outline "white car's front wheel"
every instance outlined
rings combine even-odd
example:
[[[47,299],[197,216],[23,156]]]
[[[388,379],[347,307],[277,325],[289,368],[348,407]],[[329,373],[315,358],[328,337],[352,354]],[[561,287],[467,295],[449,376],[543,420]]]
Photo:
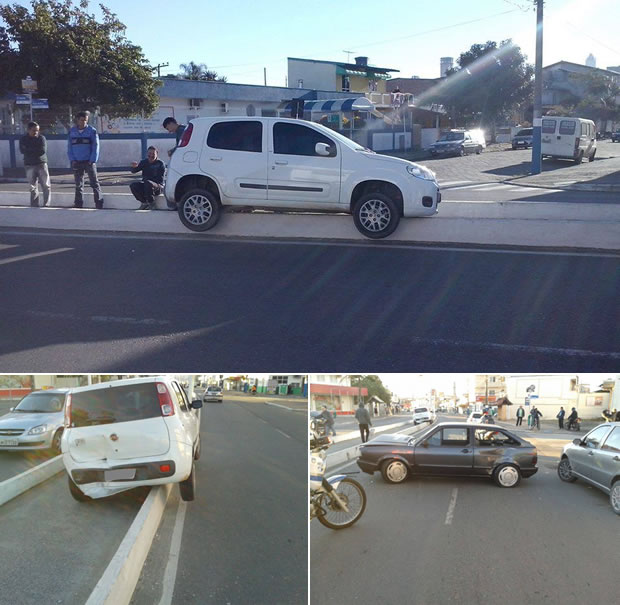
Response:
[[[353,215],[355,225],[359,232],[368,237],[374,239],[384,238],[393,233],[398,225],[400,218],[400,212],[395,202],[388,195],[381,193],[371,193],[363,196],[354,204]]]
[[[202,189],[193,189],[184,194],[178,204],[178,212],[180,219],[184,226],[193,231],[202,232],[210,229],[216,225],[219,220],[221,212],[221,206],[215,195],[209,191]]]

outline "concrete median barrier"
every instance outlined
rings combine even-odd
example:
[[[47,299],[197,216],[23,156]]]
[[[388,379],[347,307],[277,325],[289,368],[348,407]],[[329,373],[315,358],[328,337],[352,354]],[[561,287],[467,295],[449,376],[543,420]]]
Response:
[[[0,506],[42,482],[52,477],[60,472],[64,471],[64,466],[62,460],[62,456],[59,455],[22,473],[4,481],[0,482]]]
[[[168,484],[153,488],[140,510],[103,575],[88,599],[85,605],[127,605],[130,601],[141,573],[145,561],[158,528],[173,484]]]

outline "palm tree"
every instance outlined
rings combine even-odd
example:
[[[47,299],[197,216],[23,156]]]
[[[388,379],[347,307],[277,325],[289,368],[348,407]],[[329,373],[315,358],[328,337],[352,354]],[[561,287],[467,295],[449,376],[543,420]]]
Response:
[[[216,71],[209,70],[206,64],[202,63],[198,64],[191,60],[188,64],[180,64],[180,68],[182,71],[176,76],[184,79],[204,81],[213,81],[226,82],[227,80],[225,76],[219,77]]]

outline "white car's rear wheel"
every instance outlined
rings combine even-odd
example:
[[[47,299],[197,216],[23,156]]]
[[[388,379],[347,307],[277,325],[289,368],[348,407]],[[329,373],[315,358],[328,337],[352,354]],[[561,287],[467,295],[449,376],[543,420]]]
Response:
[[[215,226],[219,220],[221,212],[221,206],[215,195],[209,191],[202,189],[193,189],[184,194],[178,204],[178,212],[181,222],[189,229],[194,231],[201,232],[208,230]]]

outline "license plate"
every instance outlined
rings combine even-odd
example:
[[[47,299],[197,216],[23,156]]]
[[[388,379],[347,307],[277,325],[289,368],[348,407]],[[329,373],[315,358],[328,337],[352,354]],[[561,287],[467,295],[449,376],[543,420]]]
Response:
[[[18,440],[14,439],[0,439],[0,446],[18,446]]]
[[[106,481],[127,480],[132,480],[135,476],[136,470],[128,468],[126,469],[117,469],[109,470],[104,472],[104,480]]]

